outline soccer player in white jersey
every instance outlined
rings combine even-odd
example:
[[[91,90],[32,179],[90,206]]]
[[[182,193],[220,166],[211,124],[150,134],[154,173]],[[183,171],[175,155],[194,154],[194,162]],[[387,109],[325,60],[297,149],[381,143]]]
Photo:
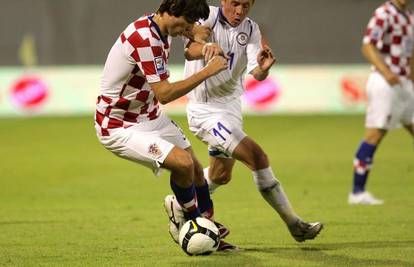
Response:
[[[207,19],[209,12],[209,8],[205,0],[164,0],[156,13],[143,16],[133,22],[122,32],[110,51],[106,61],[101,82],[101,88],[97,103],[95,117],[95,126],[99,141],[109,150],[118,156],[136,162],[151,169],[157,175],[162,167],[171,171],[170,181],[171,187],[179,204],[184,211],[185,220],[193,219],[210,210],[213,205],[209,195],[208,186],[203,176],[203,170],[193,153],[190,144],[179,127],[160,110],[159,103],[166,104],[186,94],[206,79],[227,68],[227,60],[219,55],[209,61],[204,68],[183,80],[171,83],[169,81],[168,60],[171,41],[171,37],[182,35],[187,32],[191,32],[195,22],[202,18]]]
[[[211,35],[208,42],[213,42],[218,44],[229,58],[229,64],[228,69],[208,79],[194,90],[188,94],[189,102],[187,107],[188,119],[190,129],[199,139],[208,144],[210,159],[209,168],[205,168],[205,176],[208,181],[211,193],[220,185],[227,184],[230,180],[235,160],[239,160],[250,169],[257,188],[265,199],[280,216],[284,221],[295,240],[299,242],[314,238],[324,228],[322,223],[308,223],[303,221],[294,211],[279,181],[275,176],[270,166],[267,156],[261,147],[243,131],[241,104],[240,98],[243,93],[243,77],[245,73],[250,74],[257,80],[264,80],[268,75],[270,69],[275,62],[272,50],[266,45],[261,44],[261,33],[257,24],[247,16],[255,0],[222,0],[220,8],[211,6],[209,18],[201,22],[201,25],[211,28]],[[210,52],[211,43],[206,43],[201,51],[206,56],[205,60],[186,61],[185,68],[185,77],[190,77],[202,69],[214,53]],[[198,54],[200,50],[189,48],[187,52],[188,58]]]
[[[413,66],[414,18],[412,12],[407,10],[407,0],[392,0],[386,2],[375,10],[374,14],[370,20],[363,41],[362,53],[373,66],[367,85],[367,91],[368,101],[365,124],[365,136],[358,149],[354,161],[354,168],[353,189],[348,198],[350,204],[380,205],[384,200],[377,199],[369,192],[365,190],[368,175],[373,163],[373,157],[378,146],[388,131],[402,124],[414,138],[414,111]]]

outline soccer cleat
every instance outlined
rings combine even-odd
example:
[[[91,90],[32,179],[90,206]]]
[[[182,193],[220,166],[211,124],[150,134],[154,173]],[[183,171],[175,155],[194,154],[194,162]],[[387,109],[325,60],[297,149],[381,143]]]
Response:
[[[174,195],[167,195],[164,200],[164,207],[167,214],[169,218],[169,232],[174,242],[178,243],[180,230],[186,221],[184,215],[183,209],[182,208],[176,199]],[[223,239],[230,234],[229,229],[222,224],[217,222],[213,221],[217,227],[219,231],[220,238]]]
[[[174,242],[178,243],[179,239],[179,231],[186,221],[184,217],[184,213],[181,206],[179,204],[176,200],[175,196],[173,195],[167,195],[164,200],[164,207],[167,214],[169,218],[169,232]]]
[[[351,192],[348,197],[348,203],[352,205],[381,205],[385,202],[383,200],[375,198],[370,192],[366,191],[358,193],[353,193]]]
[[[230,230],[225,226],[222,224],[218,222],[213,221],[215,222],[214,223],[218,229],[219,231],[220,240],[221,239],[223,239],[230,234]]]
[[[301,220],[298,220],[296,223],[288,227],[290,232],[294,239],[298,242],[305,242],[303,241],[314,239],[320,232],[323,228],[323,224],[320,222],[308,223]]]
[[[240,251],[241,250],[238,246],[234,245],[233,245],[222,240],[220,240],[219,247],[218,245],[217,251],[234,252]]]

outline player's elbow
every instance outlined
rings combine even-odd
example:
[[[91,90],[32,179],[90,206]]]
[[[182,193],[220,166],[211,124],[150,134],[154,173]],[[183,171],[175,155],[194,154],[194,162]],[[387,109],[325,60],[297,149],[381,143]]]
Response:
[[[171,102],[171,100],[166,97],[160,97],[158,98],[157,98],[160,104],[165,105]]]
[[[262,81],[266,79],[267,75],[262,75],[256,74],[258,75],[254,75],[254,78],[258,81]]]

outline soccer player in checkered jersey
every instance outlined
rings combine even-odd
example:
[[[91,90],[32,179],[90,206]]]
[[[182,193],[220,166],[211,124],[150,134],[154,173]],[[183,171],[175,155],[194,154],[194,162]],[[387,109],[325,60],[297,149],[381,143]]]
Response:
[[[284,221],[295,240],[299,242],[314,238],[324,228],[322,223],[308,223],[303,221],[294,211],[279,181],[275,176],[270,166],[267,156],[261,147],[250,137],[243,130],[241,106],[241,96],[243,92],[243,77],[245,73],[251,74],[256,80],[264,80],[268,75],[270,69],[275,62],[273,53],[269,46],[261,44],[262,37],[258,25],[247,16],[254,3],[254,0],[222,0],[220,7],[210,7],[210,14],[208,19],[201,21],[201,25],[210,28],[211,32],[209,42],[217,43],[229,58],[229,64],[228,69],[208,79],[194,90],[188,94],[189,102],[187,107],[188,119],[190,129],[199,139],[208,144],[210,159],[209,167],[204,169],[211,193],[221,185],[227,184],[230,180],[235,160],[239,160],[250,169],[257,188],[263,197],[279,215]],[[211,43],[206,43],[201,51],[205,55],[205,59],[185,62],[185,77],[190,77],[202,69],[214,53],[209,50]],[[200,52],[199,47],[193,47],[187,50],[188,57],[191,58]]]
[[[130,24],[121,34],[109,52],[103,73],[100,93],[96,107],[95,126],[99,140],[106,148],[118,156],[136,162],[151,169],[157,175],[162,167],[171,171],[170,184],[176,198],[184,211],[185,220],[193,219],[205,213],[210,213],[213,205],[209,195],[208,186],[203,176],[203,169],[195,157],[189,142],[179,127],[160,110],[159,103],[166,104],[186,94],[206,79],[227,68],[227,60],[220,56],[213,57],[203,69],[181,81],[169,83],[168,61],[171,37],[178,36],[192,31],[195,22],[202,18],[207,19],[209,12],[209,8],[205,0],[164,0],[156,13],[143,16]]]
[[[353,189],[348,198],[349,204],[357,204],[376,205],[383,204],[383,200],[377,199],[369,192],[365,190],[368,175],[373,163],[373,158],[377,148],[387,131],[397,127],[401,124],[414,136],[414,108],[413,69],[414,63],[412,59],[413,53],[414,29],[414,18],[412,12],[407,10],[407,0],[392,0],[386,2],[375,10],[374,14],[370,20],[363,41],[362,53],[373,66],[373,70],[369,77],[367,84],[368,105],[367,107],[365,125],[366,129],[364,138],[357,151],[354,161],[354,168]]]

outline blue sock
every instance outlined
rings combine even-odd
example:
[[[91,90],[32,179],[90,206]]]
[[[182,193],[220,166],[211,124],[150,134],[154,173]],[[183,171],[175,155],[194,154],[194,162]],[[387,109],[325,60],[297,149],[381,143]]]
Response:
[[[184,216],[186,220],[191,220],[201,216],[200,212],[197,206],[196,195],[195,187],[194,184],[188,188],[184,188],[179,186],[176,184],[171,180],[170,179],[170,184],[173,191],[177,199],[177,200],[182,207],[184,212]]]
[[[367,181],[368,175],[372,165],[373,161],[373,157],[377,147],[376,145],[372,145],[365,142],[362,142],[356,154],[354,162],[354,170],[353,189],[353,193],[357,193],[365,191],[365,186]]]
[[[213,203],[210,197],[209,188],[207,181],[205,179],[205,183],[203,186],[199,187],[195,186],[197,196],[198,204],[199,209],[201,214],[205,217],[210,218],[213,216]]]

